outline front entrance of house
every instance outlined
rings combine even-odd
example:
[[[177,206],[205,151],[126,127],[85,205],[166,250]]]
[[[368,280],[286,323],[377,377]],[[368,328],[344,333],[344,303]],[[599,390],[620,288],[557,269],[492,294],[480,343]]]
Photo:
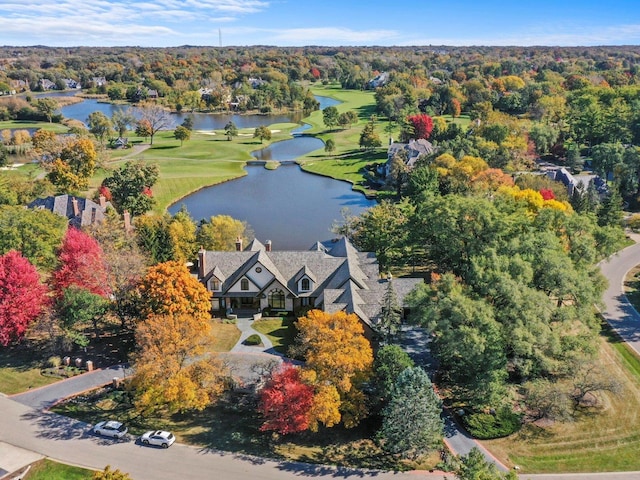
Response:
[[[253,297],[238,297],[232,298],[226,304],[231,307],[234,313],[240,314],[247,313],[253,314],[260,310],[260,302],[259,298]]]

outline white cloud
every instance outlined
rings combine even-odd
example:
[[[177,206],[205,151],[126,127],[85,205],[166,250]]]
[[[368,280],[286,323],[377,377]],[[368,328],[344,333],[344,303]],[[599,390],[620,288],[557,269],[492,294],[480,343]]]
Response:
[[[54,3],[50,0],[8,0],[0,3],[0,44],[30,44],[41,43],[53,45],[83,45],[142,44],[157,46],[162,42],[175,45],[183,43],[188,39],[198,35],[198,31],[214,23],[230,23],[238,20],[240,16],[257,13],[269,7],[269,2],[261,0],[150,0],[141,2],[125,0],[58,0]]]
[[[400,39],[399,33],[393,30],[354,30],[346,28],[327,27],[313,28],[271,29],[247,27],[233,27],[223,31],[240,40],[240,44],[257,43],[273,45],[360,45],[364,44],[375,45],[390,44],[391,41]],[[256,34],[262,39],[258,42],[243,42],[241,38],[255,38]]]

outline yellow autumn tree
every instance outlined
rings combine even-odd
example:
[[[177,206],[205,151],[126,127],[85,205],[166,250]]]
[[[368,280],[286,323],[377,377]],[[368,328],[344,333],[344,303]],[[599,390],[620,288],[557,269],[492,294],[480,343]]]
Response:
[[[171,239],[171,243],[173,247],[173,260],[183,263],[194,260],[197,255],[196,232],[196,226],[186,209],[183,208],[171,218],[168,227],[168,232]]]
[[[525,205],[529,215],[534,216],[538,214],[542,208],[549,208],[559,210],[568,213],[572,213],[573,209],[569,203],[565,201],[560,201],[553,199],[545,200],[540,192],[529,188],[522,189],[517,186],[503,186],[498,189],[499,194],[514,198],[516,201]]]
[[[236,241],[238,238],[242,239],[245,246],[251,235],[251,231],[245,222],[233,218],[227,215],[218,215],[210,217],[209,221],[206,221],[200,224],[197,234],[197,244],[207,250],[228,251],[232,251],[236,249]]]
[[[304,356],[307,369],[314,373],[307,374],[308,381],[317,387],[310,415],[310,423],[312,430],[319,422],[327,426],[332,426],[342,420],[346,427],[354,427],[367,413],[364,396],[361,392],[361,386],[370,377],[373,360],[373,353],[369,341],[365,338],[362,323],[355,314],[348,314],[344,312],[328,313],[318,310],[311,310],[297,321],[298,334],[296,351]]]
[[[192,276],[186,266],[180,262],[171,261],[160,263],[150,268],[137,287],[140,314],[143,318],[152,315],[188,315],[200,320],[205,320],[210,318],[211,303],[210,302],[211,294],[202,283]]]
[[[503,186],[514,186],[514,180],[510,175],[506,174],[500,169],[489,168],[478,173],[471,180],[471,187],[474,192],[492,192]]]
[[[223,366],[214,355],[207,354],[207,350],[214,340],[209,322],[203,319],[184,315],[151,315],[137,325],[135,336],[137,348],[132,358],[135,372],[129,384],[135,395],[134,406],[142,414],[148,414],[165,407],[172,412],[191,410],[201,410],[216,402],[224,390],[226,372]]]

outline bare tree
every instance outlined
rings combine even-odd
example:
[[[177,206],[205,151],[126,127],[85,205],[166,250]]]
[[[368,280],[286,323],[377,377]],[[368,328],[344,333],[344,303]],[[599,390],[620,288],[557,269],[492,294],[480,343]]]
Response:
[[[145,104],[140,107],[140,122],[144,122],[149,125],[150,140],[150,144],[153,144],[154,135],[160,130],[169,129],[173,124],[170,113],[160,106],[153,104]]]
[[[592,361],[584,360],[586,361],[575,360],[572,366],[570,374],[570,378],[572,378],[573,390],[571,393],[571,397],[574,403],[574,407],[577,407],[586,400],[587,396],[591,395],[596,403],[598,398],[593,395],[598,392],[607,391],[617,395],[621,394],[622,386],[619,380],[607,375],[598,364]]]

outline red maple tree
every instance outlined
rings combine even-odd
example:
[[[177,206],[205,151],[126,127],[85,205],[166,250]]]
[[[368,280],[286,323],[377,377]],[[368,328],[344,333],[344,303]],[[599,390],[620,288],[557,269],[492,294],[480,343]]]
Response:
[[[413,126],[414,139],[428,139],[433,129],[433,120],[429,115],[425,114],[415,114],[407,117],[407,121]]]
[[[300,368],[290,364],[285,364],[279,371],[275,372],[260,393],[258,410],[266,420],[260,428],[261,431],[275,431],[281,434],[286,434],[299,432],[309,429],[309,412],[312,406],[314,390],[312,386],[305,384],[302,380],[300,374]]]
[[[106,266],[101,247],[94,238],[76,228],[69,228],[66,233],[61,247],[58,254],[59,266],[52,276],[53,286],[56,296],[60,296],[65,288],[73,286],[90,291],[92,293],[106,297],[110,293]]]
[[[102,185],[99,188],[99,194],[103,196],[104,196],[107,201],[111,201],[112,199],[112,195],[111,191],[108,186]]]
[[[554,192],[550,189],[541,189],[539,192],[545,201],[546,200],[550,200],[555,199],[555,197]]]
[[[41,283],[39,275],[35,267],[17,251],[12,250],[0,257],[0,345],[6,346],[13,341],[21,339],[30,323],[41,313],[48,301],[46,286]]]

